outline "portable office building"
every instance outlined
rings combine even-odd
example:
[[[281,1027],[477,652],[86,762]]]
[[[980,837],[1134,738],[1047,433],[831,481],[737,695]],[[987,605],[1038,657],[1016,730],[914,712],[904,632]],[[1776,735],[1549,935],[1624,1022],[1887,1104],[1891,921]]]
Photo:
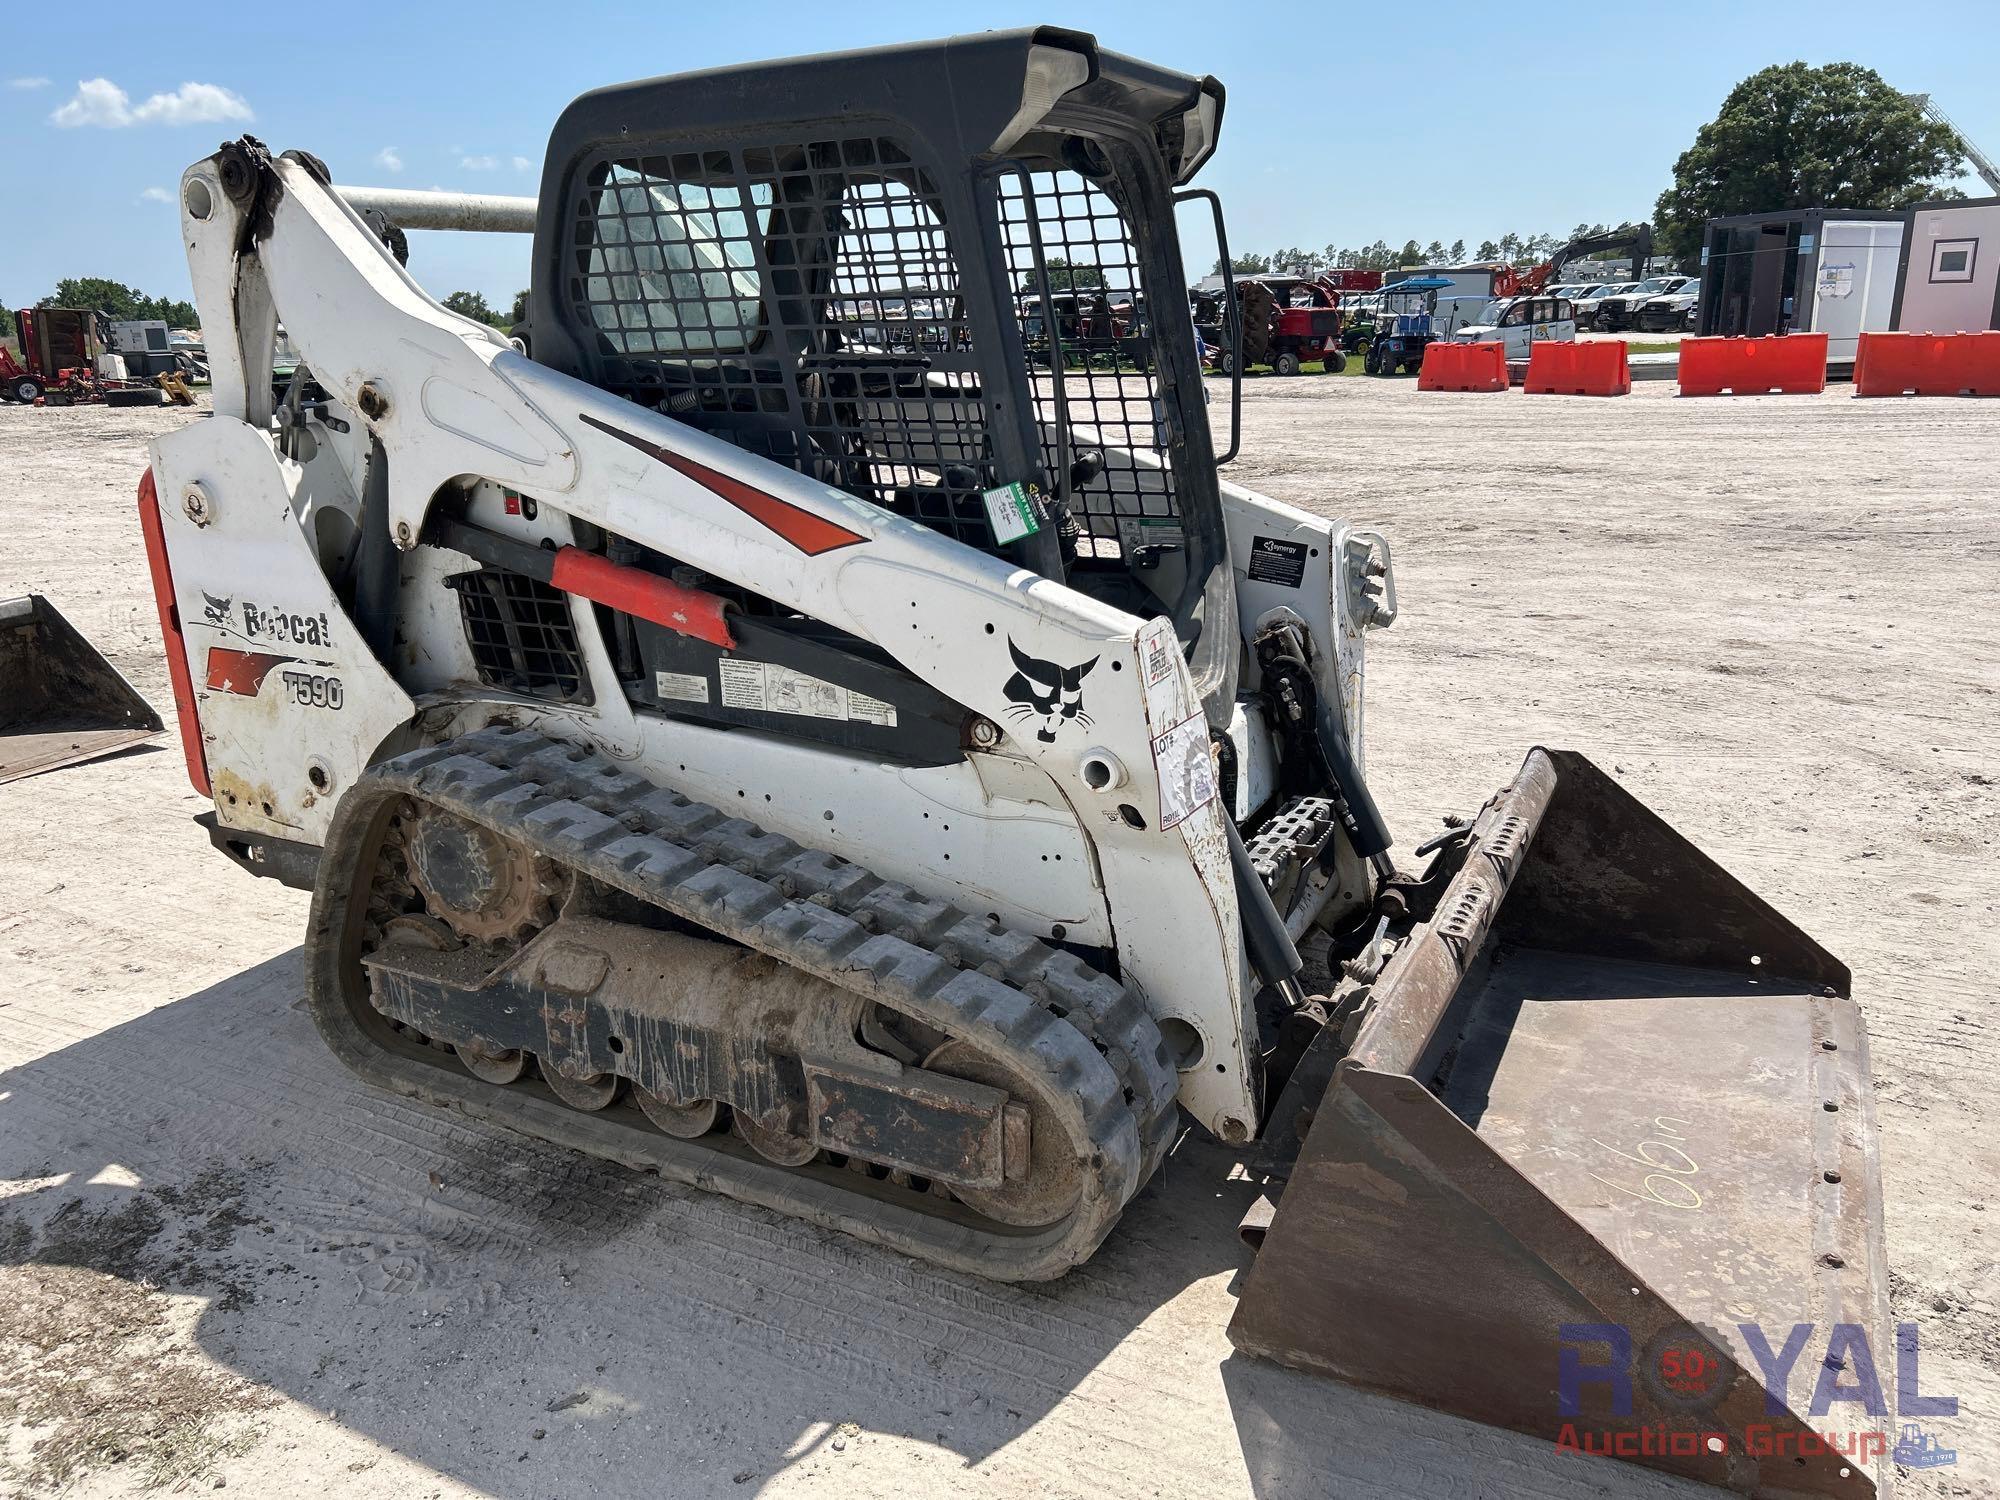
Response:
[[[1757,336],[1793,332],[1827,333],[1829,369],[1851,369],[1860,332],[1890,329],[1905,225],[1903,212],[1818,208],[1726,217],[1709,221],[1703,250],[1698,332],[1704,336]]]
[[[1891,324],[1896,331],[1944,333],[2000,330],[2000,197],[1919,204],[1910,210],[1901,253]]]

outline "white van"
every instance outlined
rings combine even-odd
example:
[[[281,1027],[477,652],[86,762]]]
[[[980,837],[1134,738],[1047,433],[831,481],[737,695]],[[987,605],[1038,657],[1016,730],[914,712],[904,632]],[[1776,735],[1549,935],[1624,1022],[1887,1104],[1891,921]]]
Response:
[[[1568,298],[1542,295],[1499,300],[1491,305],[1483,322],[1459,327],[1451,335],[1453,342],[1501,342],[1505,347],[1505,358],[1511,362],[1527,361],[1533,344],[1546,341],[1575,342],[1577,327],[1575,313]]]

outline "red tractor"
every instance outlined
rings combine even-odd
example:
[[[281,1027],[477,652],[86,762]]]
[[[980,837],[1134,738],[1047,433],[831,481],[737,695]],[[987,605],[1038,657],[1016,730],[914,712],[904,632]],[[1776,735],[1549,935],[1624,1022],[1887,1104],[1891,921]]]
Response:
[[[34,306],[13,313],[23,354],[19,360],[4,345],[0,345],[0,399],[30,404],[73,405],[101,402],[121,406],[155,405],[166,399],[159,387],[150,382],[107,380],[99,374],[90,349],[94,332],[101,348],[108,337],[102,315],[90,310]]]
[[[70,387],[76,382],[72,372],[93,373],[89,341],[94,314],[86,310],[35,307],[18,310],[14,315],[23,357],[18,361],[4,349],[0,349],[0,396],[31,405],[51,390]]]
[[[1327,373],[1340,373],[1346,362],[1340,339],[1339,287],[1328,277],[1269,276],[1240,279],[1235,284],[1241,318],[1243,366],[1268,365],[1277,375],[1298,375],[1307,362],[1320,362]],[[1216,350],[1215,369],[1230,373],[1234,360],[1218,307],[1210,313],[1211,327],[1204,327],[1198,304],[1197,327]]]

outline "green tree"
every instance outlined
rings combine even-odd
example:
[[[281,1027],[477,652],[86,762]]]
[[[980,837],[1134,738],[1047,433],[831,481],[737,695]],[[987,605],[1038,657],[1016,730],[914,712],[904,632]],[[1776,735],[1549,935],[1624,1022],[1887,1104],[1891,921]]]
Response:
[[[449,310],[468,318],[501,328],[509,326],[508,321],[488,305],[481,293],[461,291],[456,291],[447,295],[441,304]]]
[[[1815,67],[1795,62],[1765,69],[1740,82],[1725,99],[1716,118],[1700,128],[1691,147],[1675,161],[1673,185],[1657,199],[1654,223],[1662,251],[1683,257],[1697,252],[1708,219],[1735,214],[1829,206],[1859,209],[1891,209],[1953,193],[1945,187],[1963,152],[1953,131],[1933,121],[1871,69],[1849,62]]]
[[[0,338],[11,338],[15,336],[16,328],[14,317],[12,311],[4,307],[0,307]]]
[[[1231,269],[1238,275],[1248,274],[1252,275],[1268,273],[1272,270],[1272,258],[1267,255],[1260,255],[1253,253],[1240,253],[1231,257]],[[1219,256],[1212,269],[1211,274],[1220,275],[1224,268],[1222,260]]]
[[[53,294],[41,298],[39,306],[97,310],[114,319],[127,320],[139,317],[138,305],[142,295],[126,285],[101,278],[88,277],[59,279]]]
[[[1396,254],[1395,265],[1401,267],[1417,265],[1422,262],[1422,251],[1415,239],[1407,240],[1401,251]]]
[[[1271,258],[1272,270],[1280,272],[1305,277],[1315,276],[1327,268],[1330,262],[1323,252],[1298,248],[1291,248],[1274,252]]]
[[[1073,265],[1064,258],[1057,256],[1048,258],[1045,262],[1049,289],[1053,292],[1098,289],[1107,285],[1101,268],[1090,265]],[[1021,273],[1021,292],[1030,293],[1038,290],[1037,274],[1032,269]]]
[[[1476,257],[1478,261],[1485,262],[1496,261],[1500,256],[1500,249],[1492,240],[1482,240],[1479,245]]]
[[[134,288],[103,278],[88,277],[60,279],[53,293],[40,299],[39,306],[95,310],[114,320],[161,320],[178,329],[198,326],[198,314],[192,304],[184,300],[148,296]]]
[[[1424,256],[1427,263],[1434,265],[1442,263],[1446,260],[1446,250],[1442,243],[1435,239],[1425,247]]]
[[[516,293],[510,312],[507,327],[527,321],[529,313],[530,292],[524,289]]]
[[[1455,264],[1463,262],[1467,253],[1465,240],[1460,238],[1453,241],[1449,249],[1450,260]]]
[[[157,319],[165,322],[172,328],[195,328],[199,326],[199,314],[193,304],[184,300],[140,297],[137,301],[138,311],[137,316],[142,319]]]

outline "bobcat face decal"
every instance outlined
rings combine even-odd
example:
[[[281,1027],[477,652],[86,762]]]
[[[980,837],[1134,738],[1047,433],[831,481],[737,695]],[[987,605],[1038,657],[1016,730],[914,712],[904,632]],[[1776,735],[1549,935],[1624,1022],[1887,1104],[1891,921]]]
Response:
[[[1063,724],[1073,721],[1087,728],[1093,721],[1084,708],[1080,684],[1100,659],[1096,656],[1078,665],[1067,667],[1027,655],[1009,638],[1009,649],[1015,669],[1002,690],[1011,705],[1006,713],[1019,725],[1035,723],[1037,740],[1052,744]]]

